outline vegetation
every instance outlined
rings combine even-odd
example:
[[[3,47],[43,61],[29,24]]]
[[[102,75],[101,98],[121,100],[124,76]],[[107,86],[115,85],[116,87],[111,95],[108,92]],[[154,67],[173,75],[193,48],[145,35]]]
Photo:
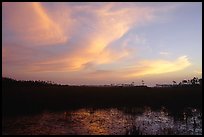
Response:
[[[166,106],[167,108],[175,110],[175,111],[185,107],[198,107],[202,109],[202,80],[196,79],[192,80],[190,84],[174,84],[175,86],[164,88],[158,88],[156,87],[152,88],[145,86],[127,86],[129,87],[117,86],[91,87],[87,86],[76,86],[62,85],[56,84],[52,82],[36,81],[18,81],[8,78],[2,78],[2,84],[3,106],[3,115],[13,115],[22,114],[37,113],[41,111],[46,110],[54,111],[68,109],[75,109],[83,107],[91,107],[95,108],[112,107],[122,108],[135,107],[149,106],[157,108],[157,107]],[[199,80],[201,83],[198,83]]]

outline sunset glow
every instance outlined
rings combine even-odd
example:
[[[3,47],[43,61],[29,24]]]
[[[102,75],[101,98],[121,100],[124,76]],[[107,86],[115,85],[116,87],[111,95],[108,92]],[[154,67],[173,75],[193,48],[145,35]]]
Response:
[[[50,80],[57,83],[68,84],[102,84],[121,83],[144,80],[146,84],[153,85],[159,81],[162,83],[171,82],[175,80],[179,81],[185,78],[187,79],[193,76],[202,77],[202,3],[138,3],[140,2],[131,3],[45,3],[6,2],[2,4],[2,75],[5,77],[10,77],[23,80]],[[151,80],[160,77],[157,81]],[[174,75],[174,79],[172,79],[171,75]]]

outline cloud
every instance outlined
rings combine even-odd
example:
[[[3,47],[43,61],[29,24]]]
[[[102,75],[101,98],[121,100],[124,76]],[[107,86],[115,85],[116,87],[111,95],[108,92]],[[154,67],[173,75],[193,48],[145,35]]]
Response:
[[[122,49],[117,53],[114,49],[108,48],[113,42],[118,40],[121,38],[133,27],[139,26],[143,22],[148,22],[152,20],[151,14],[153,14],[153,11],[143,7],[136,7],[138,8],[130,7],[125,7],[120,4],[118,8],[114,3],[105,3],[99,6],[87,5],[82,5],[68,6],[69,10],[69,14],[68,19],[72,17],[75,23],[73,26],[72,32],[66,28],[64,29],[66,36],[71,39],[65,44],[69,47],[73,47],[75,48],[71,51],[66,52],[62,55],[55,56],[52,58],[39,61],[31,65],[30,70],[36,72],[41,71],[58,72],[65,71],[63,72],[73,71],[77,71],[82,70],[85,68],[84,64],[90,63],[96,65],[111,63],[121,59],[125,57],[129,56],[131,51],[127,48],[122,45],[118,45],[118,49]],[[67,11],[66,8],[61,8],[56,5],[56,11],[63,13]],[[63,22],[63,18],[58,17],[61,22]],[[142,38],[136,37],[137,42]],[[52,39],[47,44],[52,43]],[[64,24],[59,22],[58,24]],[[141,41],[144,42],[144,39]]]
[[[65,36],[63,31],[62,28],[51,19],[44,8],[41,3],[35,3],[37,2],[31,3],[22,2],[16,3],[9,3],[9,2],[3,4],[3,24],[2,26],[5,34],[9,35],[9,37],[7,40],[7,36],[4,40],[6,42],[10,42],[11,40],[15,43],[19,43],[22,44],[29,46],[33,45],[37,46],[42,45],[51,45],[56,44],[63,43],[67,41],[67,37]]]
[[[130,68],[128,70],[126,73],[127,75],[124,77],[136,77],[146,75],[156,74],[160,74],[172,72],[178,71],[182,70],[191,65],[187,56],[182,56],[173,61],[160,60],[148,61],[142,61],[137,64],[137,65]]]
[[[177,60],[172,61],[162,60],[146,60],[140,61],[134,65],[129,66],[125,66],[115,69],[107,70],[103,70],[99,69],[89,73],[92,77],[99,78],[114,78],[118,79],[135,78],[141,78],[142,76],[151,75],[155,75],[167,73],[171,72],[175,72],[180,71],[190,66],[191,64],[187,56],[181,56],[176,59]]]
[[[168,55],[170,53],[168,52],[162,51],[158,53],[161,55]]]
[[[47,3],[3,3],[3,56],[4,68],[18,66],[20,70],[31,73],[58,72],[88,72],[92,77],[99,75],[100,77],[104,77],[108,75],[126,77],[135,77],[143,75],[164,73],[178,71],[183,69],[190,65],[187,56],[183,56],[173,61],[160,60],[150,61],[142,61],[134,65],[130,68],[126,68],[126,66],[121,63],[121,67],[116,70],[105,70],[99,69],[100,65],[109,64],[119,62],[123,59],[133,54],[132,49],[128,47],[129,43],[129,39],[125,40],[121,44],[117,44],[131,29],[155,21],[155,16],[156,12],[161,12],[162,10],[141,6],[132,6],[122,3],[102,3],[97,5],[91,4],[69,4],[71,3],[54,4],[47,5]],[[140,35],[130,36],[135,42],[137,44],[143,45],[146,43],[146,39]],[[57,47],[56,51],[53,47]],[[113,49],[112,44],[115,44]],[[94,73],[89,73],[91,71]]]

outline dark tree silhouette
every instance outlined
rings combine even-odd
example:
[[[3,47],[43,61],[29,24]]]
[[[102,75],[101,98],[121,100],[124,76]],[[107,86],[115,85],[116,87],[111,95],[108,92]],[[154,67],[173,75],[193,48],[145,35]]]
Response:
[[[133,83],[132,81],[131,86],[134,86],[134,82]]]
[[[172,81],[174,86],[175,84],[176,86],[176,81]]]
[[[142,84],[144,87],[145,82],[144,84],[144,80],[142,80]]]
[[[199,79],[199,84],[202,85],[202,78]]]
[[[188,83],[187,80],[182,80],[182,84],[187,84]]]
[[[199,81],[198,78],[194,77],[195,78],[191,79],[191,84],[194,85],[198,84]]]

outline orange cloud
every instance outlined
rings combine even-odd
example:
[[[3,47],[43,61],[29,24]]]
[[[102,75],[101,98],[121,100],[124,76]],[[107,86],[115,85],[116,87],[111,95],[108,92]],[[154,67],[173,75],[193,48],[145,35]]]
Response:
[[[131,51],[124,46],[127,44],[118,45],[121,52],[116,52],[108,48],[112,43],[120,39],[133,27],[141,25],[154,20],[154,9],[142,7],[128,7],[114,3],[105,3],[99,7],[91,5],[81,5],[65,7],[56,6],[55,12],[50,12],[40,3],[7,3],[3,5],[4,24],[6,28],[10,31],[14,33],[14,40],[23,45],[39,46],[48,45],[63,44],[68,47],[77,47],[67,52],[63,52],[63,55],[58,55],[48,58],[43,58],[40,60],[35,60],[28,65],[22,70],[27,70],[30,72],[66,72],[83,70],[90,64],[98,65],[105,64],[111,64],[131,55]],[[190,64],[185,56],[178,59],[174,62],[164,61],[165,60],[153,61],[148,61],[140,62],[137,67],[125,70],[122,76],[127,74],[128,77],[133,77],[141,75],[164,73],[171,72],[183,69]],[[139,37],[136,37],[136,40],[144,44],[145,40]],[[70,39],[75,42],[71,43]],[[4,52],[2,56],[6,56]],[[177,65],[180,67],[175,67]]]
[[[9,31],[13,33],[12,37],[14,41],[28,46],[31,45],[50,45],[56,44],[63,43],[67,41],[67,37],[65,36],[63,31],[58,24],[57,24],[49,17],[41,3],[22,3],[18,2],[20,3],[7,3],[3,4],[3,10],[5,26],[2,27],[4,27]]]
[[[67,46],[76,46],[80,47],[73,51],[67,55],[62,56],[53,58],[49,60],[44,60],[40,62],[35,63],[31,70],[42,71],[56,71],[54,72],[62,71],[66,72],[71,71],[78,71],[83,69],[85,64],[92,62],[95,65],[111,63],[121,59],[122,58],[126,57],[130,54],[130,50],[124,48],[118,53],[107,48],[113,42],[121,38],[125,34],[134,26],[138,25],[141,21],[150,21],[149,15],[154,13],[152,11],[145,8],[135,8],[137,9],[127,7],[123,7],[120,9],[114,9],[115,7],[114,3],[109,4],[105,4],[99,8],[96,8],[85,5],[85,6],[74,7],[70,7],[69,14],[73,16],[78,15],[73,19],[77,23],[73,26],[78,28],[74,29],[70,33],[66,28],[67,33],[67,37],[72,37],[78,41],[80,41],[76,45],[72,45],[67,42]],[[89,14],[93,16],[93,22],[90,20],[81,16],[77,16],[83,13]],[[84,28],[85,32],[82,31],[83,35],[81,37],[79,31],[83,30]],[[41,9],[37,4],[36,6],[39,12]],[[64,12],[63,9],[59,9],[59,11]],[[41,15],[47,20],[49,20],[43,15]],[[73,35],[77,33],[79,35]],[[59,66],[57,67],[51,67],[53,66]],[[86,26],[83,25],[86,24]]]
[[[158,60],[152,61],[143,61],[141,62],[137,65],[138,67],[135,66],[131,68],[130,67],[127,73],[128,74],[124,76],[127,77],[134,77],[146,75],[167,73],[169,72],[173,72],[182,70],[191,65],[191,64],[188,59],[187,56],[182,56],[173,61]]]

